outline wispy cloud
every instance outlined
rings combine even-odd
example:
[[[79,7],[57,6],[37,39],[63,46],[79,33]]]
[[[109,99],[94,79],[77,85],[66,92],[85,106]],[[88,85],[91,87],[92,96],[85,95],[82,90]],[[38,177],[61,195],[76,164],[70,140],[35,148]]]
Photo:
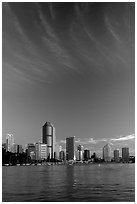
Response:
[[[21,25],[17,17],[13,11],[12,10],[9,3],[6,3],[5,9],[6,9],[10,17],[10,19],[8,19],[14,27],[15,29],[15,33],[16,31],[19,35],[21,40],[24,44],[24,46],[26,46],[28,50],[32,53],[36,52],[35,46],[33,45],[28,37],[25,33],[24,30]]]
[[[102,143],[102,145],[106,143],[108,143],[113,146],[116,145],[112,142],[121,141],[126,141],[130,140],[135,139],[135,135],[133,134],[125,136],[120,136],[116,138],[95,138],[97,139],[91,138],[78,138],[76,137],[75,143],[83,145],[98,144],[98,145]],[[60,143],[66,143],[66,140],[60,140]]]
[[[37,7],[37,9],[38,15],[40,19],[40,23],[42,27],[44,30],[44,34],[41,38],[45,46],[48,46],[51,53],[55,56],[55,60],[60,64],[63,65],[68,68],[74,71],[75,71],[80,74],[80,72],[78,68],[74,66],[70,56],[67,50],[63,44],[62,45],[62,41],[53,28],[53,27],[48,21],[46,16],[43,12],[42,9],[38,3],[36,3]],[[49,4],[50,6],[50,13],[52,9],[52,16],[53,14],[53,9],[51,4]]]
[[[116,41],[120,42],[120,38],[118,34],[115,30],[115,28],[110,21],[108,16],[106,14],[105,18],[105,22],[108,29],[110,33],[111,33],[115,40],[118,40]]]
[[[135,135],[134,134],[130,134],[132,135],[122,136],[118,138],[113,138],[109,140],[116,142],[114,141],[123,141],[135,139]]]

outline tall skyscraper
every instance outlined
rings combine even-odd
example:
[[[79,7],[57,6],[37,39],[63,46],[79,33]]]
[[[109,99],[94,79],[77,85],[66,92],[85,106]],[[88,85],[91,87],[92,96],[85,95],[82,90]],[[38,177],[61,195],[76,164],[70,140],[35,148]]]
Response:
[[[111,161],[111,149],[109,144],[106,144],[103,148],[103,159],[106,163],[107,162]]]
[[[119,162],[120,161],[119,154],[119,150],[114,150],[114,160],[115,162]]]
[[[123,147],[122,150],[122,161],[127,163],[128,161],[129,163],[129,148],[127,147]]]
[[[73,136],[66,138],[66,160],[70,161],[68,160],[74,160],[75,158],[74,152],[75,150],[74,143],[75,145],[75,137]]]
[[[44,144],[47,144],[47,155],[50,159],[53,158],[54,158],[55,147],[56,141],[55,133],[55,129],[51,123],[50,122],[46,122],[43,127],[43,134],[42,139]]]
[[[6,141],[6,151],[12,152],[13,150],[14,143],[15,143],[13,134],[7,134]]]

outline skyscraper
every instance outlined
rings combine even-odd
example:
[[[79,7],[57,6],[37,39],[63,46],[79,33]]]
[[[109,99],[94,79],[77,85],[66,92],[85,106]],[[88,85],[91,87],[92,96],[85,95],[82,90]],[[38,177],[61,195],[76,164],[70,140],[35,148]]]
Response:
[[[7,134],[6,141],[6,151],[12,152],[13,150],[14,143],[15,143],[13,134]]]
[[[70,161],[68,160],[74,160],[75,159],[74,150],[75,150],[74,145],[75,142],[74,141],[75,137],[73,136],[66,138],[66,160]]]
[[[120,161],[119,156],[119,150],[114,150],[114,160],[115,162],[119,162]]]
[[[84,160],[86,160],[86,161],[90,159],[90,150],[86,149],[84,151]]]
[[[77,148],[76,156],[76,160],[81,161],[83,160],[83,154],[82,149],[82,145],[79,145]]]
[[[53,158],[54,158],[55,146],[56,141],[55,134],[55,129],[51,123],[50,122],[46,122],[43,127],[43,133],[42,140],[44,144],[47,144],[47,155],[50,159]]]
[[[103,159],[106,163],[107,162],[111,161],[111,149],[109,144],[106,144],[103,148]]]
[[[122,161],[127,163],[128,161],[129,163],[129,148],[127,147],[123,147],[122,150]]]
[[[63,161],[65,160],[65,153],[62,149],[59,153],[59,159]]]

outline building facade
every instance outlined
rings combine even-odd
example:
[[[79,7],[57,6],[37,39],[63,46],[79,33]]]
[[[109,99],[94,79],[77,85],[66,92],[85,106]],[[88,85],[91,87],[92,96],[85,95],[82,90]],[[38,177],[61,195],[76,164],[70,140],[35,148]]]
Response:
[[[86,149],[85,148],[83,156],[85,161],[89,160],[90,158],[90,150]]]
[[[47,144],[40,143],[36,143],[35,146],[35,157],[37,161],[46,160],[47,158]]]
[[[66,138],[66,159],[67,161],[72,160],[76,159],[75,158],[75,153],[74,155],[75,147],[75,137],[73,136],[71,137]]]
[[[111,160],[111,149],[109,144],[106,144],[103,148],[103,160],[106,162],[110,162]]]
[[[50,159],[53,158],[54,158],[55,147],[56,143],[55,128],[53,126],[50,122],[46,122],[43,127],[42,130],[43,134],[42,132],[43,136],[42,134],[42,142],[45,144],[47,144],[47,155]]]
[[[122,162],[127,163],[129,162],[129,148],[127,147],[123,147],[122,150]]]
[[[7,134],[6,139],[6,151],[13,152],[13,147],[15,143],[14,137],[13,134]]]
[[[83,151],[82,150],[83,146],[82,145],[78,145],[76,153],[76,160],[78,161],[82,161],[83,159]]]
[[[120,161],[119,154],[119,150],[114,150],[114,160],[115,162],[119,162]]]
[[[82,150],[77,150],[76,155],[76,160],[78,161],[82,161],[83,159],[83,154]]]
[[[62,149],[59,153],[59,158],[61,161],[65,161],[65,153]]]
[[[34,159],[35,151],[35,144],[31,143],[30,142],[27,146],[27,156],[31,156],[32,158],[32,155]]]

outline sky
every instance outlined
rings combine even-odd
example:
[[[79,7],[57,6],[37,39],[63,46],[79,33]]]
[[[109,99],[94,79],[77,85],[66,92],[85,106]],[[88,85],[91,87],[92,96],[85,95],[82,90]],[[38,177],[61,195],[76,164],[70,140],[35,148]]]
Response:
[[[42,127],[46,121],[52,122],[56,130],[56,138],[58,143],[65,149],[65,138],[71,136],[75,136],[75,145],[83,144],[83,148],[87,148],[100,154],[103,146],[108,142],[111,146],[112,150],[128,146],[132,155],[135,151],[135,55],[135,18],[134,3],[121,3],[117,2],[113,3],[101,3],[97,2],[79,3],[60,2],[48,3],[21,2],[9,3],[3,2],[2,5],[2,140],[4,143],[7,133],[11,133],[15,136],[15,143],[24,145],[28,143],[37,142],[41,139],[42,133]]]

